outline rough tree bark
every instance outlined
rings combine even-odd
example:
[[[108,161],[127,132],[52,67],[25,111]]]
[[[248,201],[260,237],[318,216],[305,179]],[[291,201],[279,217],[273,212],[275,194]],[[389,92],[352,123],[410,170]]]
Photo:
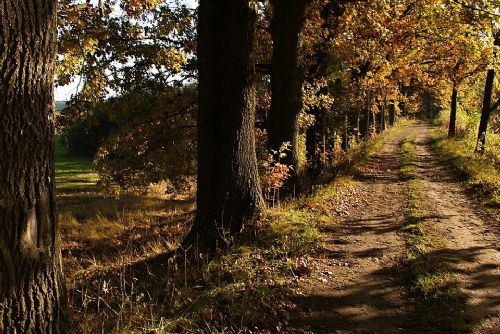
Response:
[[[293,166],[295,171],[298,172],[299,153],[298,132],[298,117],[303,105],[303,98],[302,89],[304,81],[304,71],[301,64],[300,50],[301,36],[306,17],[306,11],[309,0],[270,0],[273,7],[273,17],[271,25],[271,34],[273,42],[273,50],[271,70],[271,82],[272,98],[268,122],[268,130],[269,148],[277,151],[284,142],[289,142],[291,146],[286,158],[280,162]]]
[[[476,151],[481,153],[484,152],[486,141],[487,128],[492,109],[491,104],[492,95],[494,82],[495,72],[493,69],[488,69],[487,74],[484,93],[482,109],[479,127],[477,142],[476,147]]]
[[[458,92],[456,86],[454,86],[453,89],[451,99],[450,122],[449,120],[448,138],[449,137],[455,137],[456,135],[456,128],[457,108],[457,98]]]
[[[184,246],[193,245],[203,249],[214,249],[227,243],[230,237],[240,232],[245,222],[254,217],[264,205],[259,182],[255,149],[254,127],[255,111],[255,82],[254,45],[255,26],[258,6],[255,0],[201,0],[199,8],[198,39],[199,100],[198,111],[198,172],[197,211],[194,226],[184,241]]]
[[[63,333],[67,331],[67,308],[58,237],[58,229],[55,210],[53,148],[54,124],[53,78],[56,47],[56,0],[1,0],[0,5],[0,113],[1,130],[0,139],[0,333]]]

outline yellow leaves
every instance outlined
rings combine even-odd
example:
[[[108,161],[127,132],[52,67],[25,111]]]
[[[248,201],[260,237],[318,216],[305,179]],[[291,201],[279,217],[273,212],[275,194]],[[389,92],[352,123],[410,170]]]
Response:
[[[163,2],[162,0],[125,0],[127,1],[123,1],[123,8],[127,13],[127,14],[132,16],[141,14],[144,10],[154,10],[157,6]]]
[[[304,109],[307,111],[314,107],[320,108],[328,110],[333,106],[334,100],[332,96],[328,92],[328,82],[326,78],[322,78],[316,80],[311,83],[306,82],[304,85]]]
[[[159,52],[156,60],[157,64],[166,66],[170,69],[175,73],[181,72],[183,66],[188,63],[188,59],[186,53],[180,50],[172,48],[168,48],[170,49],[165,49]]]
[[[82,41],[82,43],[81,47],[84,52],[88,52],[90,54],[94,54],[98,46],[99,42],[96,38],[88,37]]]
[[[56,63],[56,71],[57,83],[62,86],[70,83],[73,75],[78,74],[82,67],[82,57],[83,56],[71,53],[67,53],[59,57]]]

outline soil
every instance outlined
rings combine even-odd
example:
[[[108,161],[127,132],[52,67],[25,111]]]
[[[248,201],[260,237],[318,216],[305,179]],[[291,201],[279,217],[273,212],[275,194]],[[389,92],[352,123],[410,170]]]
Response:
[[[292,324],[299,331],[313,333],[334,333],[338,334],[359,333],[428,333],[419,326],[419,314],[422,310],[412,292],[408,264],[405,259],[406,246],[405,237],[401,229],[404,224],[404,210],[408,201],[407,184],[399,179],[400,155],[399,142],[412,133],[416,134],[415,142],[420,179],[422,184],[420,197],[426,212],[434,223],[434,227],[445,239],[443,246],[439,248],[440,258],[456,277],[471,311],[467,316],[473,334],[487,334],[500,333],[500,225],[485,214],[483,209],[466,193],[457,173],[434,153],[428,135],[430,126],[426,124],[412,125],[386,142],[383,148],[363,169],[359,184],[359,195],[348,214],[339,218],[333,226],[324,232],[324,248],[314,255],[314,273],[309,277],[301,281],[297,301],[299,311]]]

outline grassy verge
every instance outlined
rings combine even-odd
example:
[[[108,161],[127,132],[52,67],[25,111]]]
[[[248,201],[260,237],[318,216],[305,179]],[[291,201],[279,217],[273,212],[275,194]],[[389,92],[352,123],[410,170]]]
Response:
[[[423,332],[430,333],[468,333],[469,327],[466,316],[467,306],[465,295],[459,289],[457,280],[448,264],[442,251],[445,241],[438,231],[433,226],[432,217],[426,212],[420,197],[422,184],[418,177],[416,162],[415,148],[413,143],[415,136],[410,136],[401,143],[403,162],[399,172],[402,178],[407,180],[408,202],[405,211],[405,223],[401,230],[405,232],[407,245],[406,258],[409,264],[412,290],[415,294],[420,327]]]
[[[84,192],[73,192],[62,198],[61,222],[63,233],[63,252],[70,294],[75,333],[257,333],[286,331],[293,304],[290,300],[297,282],[301,277],[310,274],[309,256],[320,246],[322,238],[320,232],[324,226],[334,224],[335,209],[357,185],[348,172],[325,185],[317,187],[311,195],[268,210],[257,223],[246,231],[229,251],[193,260],[183,257],[182,251],[177,248],[193,217],[194,203],[191,198],[179,199],[139,196],[123,196],[118,200]],[[351,152],[350,167],[365,162],[382,147],[385,140],[398,133],[400,129],[393,129]],[[175,248],[178,254],[167,257],[163,256]],[[73,168],[75,174],[83,173],[84,169]],[[162,259],[159,263],[154,260],[158,255]]]
[[[441,156],[447,160],[460,172],[464,175],[467,181],[467,187],[477,199],[491,209],[499,222],[500,220],[500,152],[481,155],[474,153],[474,141],[469,137],[454,139],[447,139],[444,129],[438,129],[431,133],[434,148]]]
[[[300,200],[267,211],[255,226],[248,228],[235,245],[226,253],[189,262],[182,257],[182,251],[175,257],[165,260],[163,269],[149,267],[150,274],[144,276],[144,271],[133,269],[154,254],[143,249],[135,249],[134,255],[127,252],[107,265],[99,260],[92,266],[80,269],[73,279],[72,291],[74,312],[78,328],[77,332],[90,333],[101,331],[108,333],[152,332],[157,333],[255,333],[284,331],[289,322],[289,311],[295,307],[289,299],[299,278],[310,273],[308,257],[321,243],[320,228],[326,224],[333,224],[332,210],[342,198],[342,193],[356,185],[350,179],[341,177],[327,186],[318,189],[312,197]]]

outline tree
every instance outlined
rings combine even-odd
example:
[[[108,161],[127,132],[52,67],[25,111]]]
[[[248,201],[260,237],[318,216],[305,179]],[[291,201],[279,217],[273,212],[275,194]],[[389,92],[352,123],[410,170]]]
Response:
[[[486,136],[488,121],[489,120],[492,108],[491,107],[491,102],[494,83],[495,73],[495,69],[488,69],[487,73],[483,98],[483,102],[477,140],[476,145],[476,152],[484,152],[486,141]]]
[[[270,149],[278,151],[282,144],[286,142],[290,143],[290,151],[282,162],[292,166],[298,173],[299,149],[298,136],[299,138],[298,118],[303,106],[302,88],[304,80],[304,74],[301,57],[301,40],[302,32],[306,18],[306,11],[309,0],[272,0],[273,10],[273,17],[270,28],[273,42],[273,49],[271,69],[271,85],[272,97],[269,115],[268,137]]]
[[[255,114],[255,74],[254,45],[255,27],[258,5],[254,0],[201,0],[199,8],[198,43],[199,96],[198,101],[198,138],[197,211],[194,225],[184,242],[185,245],[195,245],[203,249],[212,249],[229,242],[228,238],[237,234],[242,230],[244,224],[254,217],[264,205],[259,182],[255,149],[254,124]]]
[[[3,69],[0,79],[0,118],[2,127],[0,141],[0,333],[66,333],[67,308],[58,236],[58,227],[55,209],[53,149],[54,123],[54,103],[53,99],[54,63],[56,48],[56,0],[2,0],[0,14],[0,65]]]
[[[483,98],[483,102],[480,121],[478,132],[478,136],[476,144],[476,151],[482,153],[483,153],[485,148],[486,142],[486,137],[488,125],[490,117],[492,110],[496,109],[498,102],[493,106],[491,106],[491,101],[493,92],[495,75],[495,69],[493,68],[488,69],[486,78]],[[495,33],[494,46],[500,46],[500,32]]]

